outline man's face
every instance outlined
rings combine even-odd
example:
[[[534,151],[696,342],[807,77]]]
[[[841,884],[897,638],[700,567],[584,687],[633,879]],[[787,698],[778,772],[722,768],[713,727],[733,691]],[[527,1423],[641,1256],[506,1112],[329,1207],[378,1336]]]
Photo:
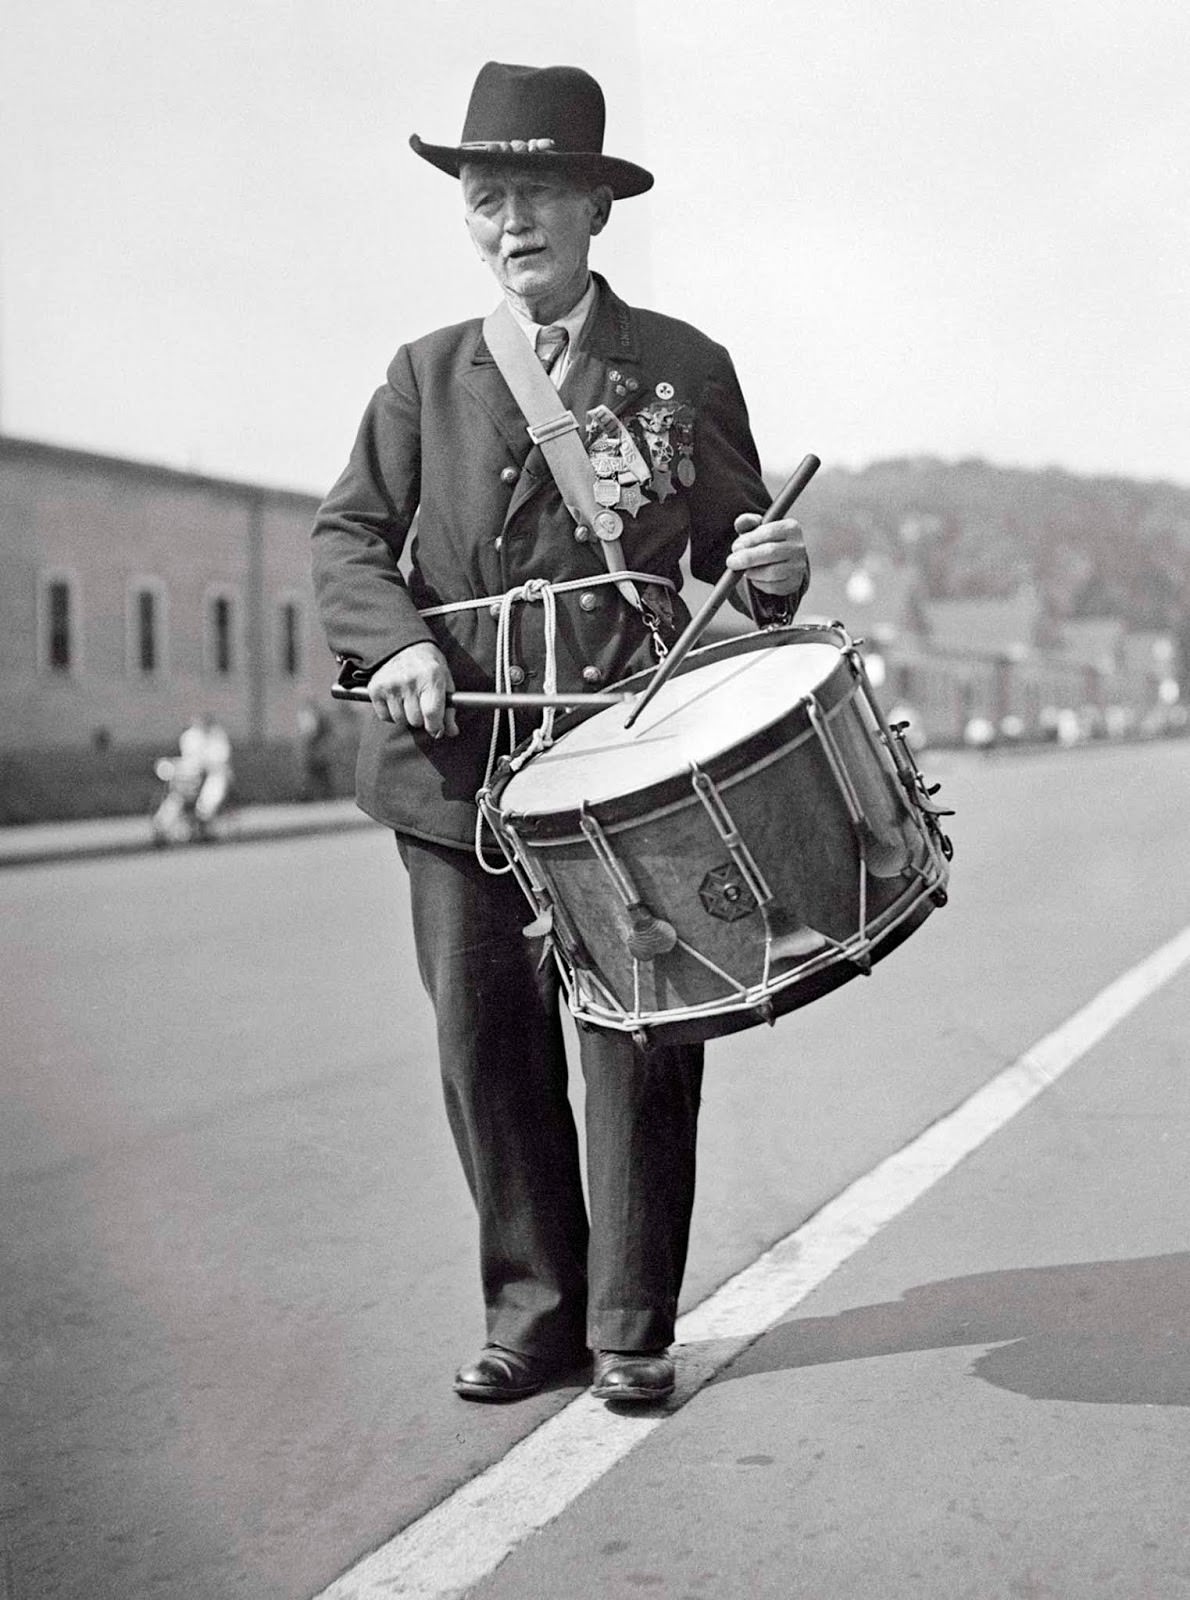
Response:
[[[468,230],[478,252],[505,292],[526,304],[531,310],[544,308],[548,316],[562,315],[581,296],[587,281],[590,238],[602,230],[610,209],[610,190],[589,189],[558,176],[544,174],[522,166],[469,164],[462,167],[461,178]]]

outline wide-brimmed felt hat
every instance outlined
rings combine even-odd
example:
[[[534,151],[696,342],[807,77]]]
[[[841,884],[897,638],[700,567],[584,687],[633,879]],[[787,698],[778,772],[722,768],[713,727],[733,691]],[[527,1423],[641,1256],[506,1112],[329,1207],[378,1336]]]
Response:
[[[414,152],[441,170],[457,177],[463,164],[522,162],[610,187],[615,198],[628,198],[645,192],[653,186],[653,175],[637,164],[602,154],[605,120],[605,100],[598,82],[582,69],[566,66],[536,67],[489,62],[479,71],[469,102],[460,143],[456,146],[428,144],[415,134],[408,141]]]

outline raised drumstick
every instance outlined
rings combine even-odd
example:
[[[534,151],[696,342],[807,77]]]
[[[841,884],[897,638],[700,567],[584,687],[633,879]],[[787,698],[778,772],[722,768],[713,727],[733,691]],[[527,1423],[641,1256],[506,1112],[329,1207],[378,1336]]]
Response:
[[[708,624],[746,574],[729,568],[724,573],[704,603],[662,661],[625,722],[625,729],[629,728],[661,688],[673,675],[689,650],[696,644]],[[807,454],[797,469],[783,486],[762,518],[762,523],[777,521],[784,517],[821,464],[815,455]]]

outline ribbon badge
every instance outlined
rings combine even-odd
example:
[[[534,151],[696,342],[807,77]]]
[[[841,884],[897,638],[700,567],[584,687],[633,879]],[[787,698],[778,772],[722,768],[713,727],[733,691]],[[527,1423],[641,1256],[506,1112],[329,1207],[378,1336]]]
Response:
[[[620,419],[603,404],[588,412],[586,428],[589,454],[594,474],[594,496],[598,504],[607,511],[622,512],[634,517],[646,502],[642,487],[650,481],[651,471],[630,433]]]

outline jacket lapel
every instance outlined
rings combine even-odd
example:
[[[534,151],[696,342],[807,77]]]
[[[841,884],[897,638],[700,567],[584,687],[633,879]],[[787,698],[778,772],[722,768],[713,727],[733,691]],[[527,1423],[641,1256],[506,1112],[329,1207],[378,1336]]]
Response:
[[[562,399],[584,427],[588,411],[601,404],[618,415],[640,398],[641,386],[639,342],[631,309],[612,292],[603,278],[595,274],[599,291],[595,311],[577,346],[561,390]]]

